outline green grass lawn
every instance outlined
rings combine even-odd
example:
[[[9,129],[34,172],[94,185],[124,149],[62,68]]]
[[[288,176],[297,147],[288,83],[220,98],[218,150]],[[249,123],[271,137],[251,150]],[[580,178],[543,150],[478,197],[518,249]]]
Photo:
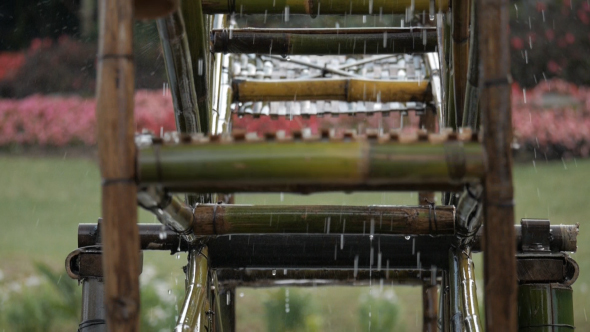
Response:
[[[59,272],[63,273],[63,262],[67,254],[76,247],[77,223],[94,223],[99,216],[99,176],[96,163],[90,160],[75,158],[41,158],[4,156],[0,158],[0,226],[0,285],[25,278],[35,273],[32,262],[44,262]],[[581,223],[578,252],[572,256],[580,263],[581,272],[580,277],[574,285],[574,300],[576,324],[579,331],[590,330],[590,324],[586,318],[590,313],[588,286],[590,279],[590,210],[589,196],[590,160],[560,162],[537,162],[536,168],[531,164],[520,164],[515,167],[516,219],[527,217],[548,218],[554,223]],[[305,289],[314,297],[314,309],[321,318],[323,331],[366,331],[358,324],[358,303],[360,298],[368,293],[368,288],[355,288],[330,287]],[[398,194],[363,193],[350,195],[342,194],[321,194],[305,196],[273,194],[257,195],[239,195],[236,203],[271,204],[342,204],[354,205],[377,204],[415,204],[416,195]],[[259,331],[264,328],[264,308],[262,304],[274,291],[239,289],[243,296],[238,296],[238,331]],[[419,330],[421,315],[419,288],[405,287],[394,287],[401,307],[402,323],[407,331]],[[164,253],[149,252],[145,256],[145,266],[153,266],[171,283],[181,283],[183,276],[179,268],[184,260],[177,260]],[[141,211],[140,222],[156,222],[152,216]],[[481,269],[477,277],[481,278]],[[482,262],[476,258],[476,263]]]

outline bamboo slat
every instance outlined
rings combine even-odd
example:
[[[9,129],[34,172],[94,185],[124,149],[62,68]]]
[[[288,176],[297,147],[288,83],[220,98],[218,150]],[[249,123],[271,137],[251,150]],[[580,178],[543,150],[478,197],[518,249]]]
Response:
[[[217,143],[175,144],[152,145],[141,149],[137,160],[138,174],[137,179],[141,185],[159,184],[172,191],[181,192],[207,191],[216,192],[255,192],[259,191],[300,192],[342,190],[370,190],[381,189],[404,190],[455,190],[465,182],[479,182],[483,174],[484,166],[481,145],[477,143],[451,142],[436,144],[419,142],[410,144],[396,143],[389,141],[356,140],[348,142],[310,141],[281,141],[222,144]]]
[[[110,331],[119,332],[139,331],[139,281],[140,267],[136,201],[135,164],[136,147],[134,141],[135,126],[133,113],[134,101],[133,30],[133,3],[129,1],[104,0],[99,2],[99,38],[97,90],[97,106],[96,111],[98,139],[98,152],[102,183],[102,227],[103,261],[105,284],[105,304],[107,325]]]
[[[412,234],[433,235],[454,234],[455,212],[454,207],[448,206],[433,208],[426,206],[295,206],[236,205],[198,205],[194,211],[194,233],[198,235],[239,234],[271,234],[275,233],[288,234],[327,234],[331,233],[350,234],[394,234],[401,235]]]
[[[487,331],[502,331],[513,332],[517,330],[517,282],[515,253],[516,245],[507,245],[505,239],[514,238],[514,207],[512,177],[512,156],[511,152],[512,132],[510,101],[511,87],[509,83],[510,67],[509,38],[509,2],[505,0],[486,0],[479,2],[478,19],[480,66],[480,86],[482,90],[481,108],[485,151],[487,162],[484,195],[484,288],[486,315],[485,322]]]
[[[453,74],[454,92],[455,122],[457,126],[461,126],[462,122],[467,82],[467,76],[469,57],[469,36],[470,0],[453,1],[452,12],[453,25],[452,30]]]
[[[241,80],[235,79],[232,83],[234,102],[259,101],[291,101],[314,100],[338,100],[350,102],[362,101],[381,102],[432,102],[432,95],[428,81],[391,81],[360,79],[325,79],[303,80]]]
[[[309,55],[316,54],[320,55],[371,54],[406,53],[417,53],[434,52],[437,45],[436,29],[424,28],[356,28],[334,29],[266,29],[247,28],[243,29],[230,29],[215,30],[211,32],[211,52],[259,54],[300,55]]]
[[[361,15],[385,13],[390,14],[405,14],[407,8],[414,4],[414,12],[429,12],[430,8],[430,0],[403,0],[399,1],[383,0],[375,0],[372,2],[360,0],[333,0],[330,2],[321,4],[320,0],[237,0],[233,1],[221,0],[203,0],[203,12],[206,14],[215,14],[226,13],[230,14],[236,12],[242,14],[282,14],[287,6],[290,14],[307,14],[313,17],[324,14],[349,15]],[[447,12],[449,6],[449,0],[435,0],[435,10]]]

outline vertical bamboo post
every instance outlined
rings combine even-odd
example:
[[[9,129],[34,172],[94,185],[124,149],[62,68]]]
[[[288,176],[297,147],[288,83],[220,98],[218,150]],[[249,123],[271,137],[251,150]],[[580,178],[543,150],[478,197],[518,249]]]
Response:
[[[419,122],[419,127],[425,130],[429,133],[436,133],[436,109],[428,107],[420,117]],[[435,203],[435,196],[434,192],[419,192],[418,196],[419,198],[419,205],[426,205]]]
[[[461,0],[452,2],[452,19],[453,23],[452,30],[452,42],[454,86],[453,91],[454,91],[455,119],[456,126],[461,126],[462,122],[465,94],[467,83],[468,60],[469,50],[469,22],[470,18],[469,11],[470,0]]]
[[[137,208],[135,176],[135,155],[133,106],[134,108],[134,69],[132,48],[133,22],[133,1],[103,0],[99,2],[100,26],[98,59],[97,108],[98,153],[102,180],[102,222],[103,262],[105,285],[105,303],[108,331],[139,331],[139,276],[140,266],[139,255],[140,249],[137,222]]]
[[[483,131],[483,142],[488,162],[486,171],[484,197],[484,287],[487,331],[517,331],[517,290],[515,248],[514,241],[506,240],[515,238],[512,174],[512,161],[510,147],[512,132],[510,101],[510,86],[509,81],[510,63],[508,39],[509,19],[508,11],[509,5],[508,0],[484,0],[480,2],[478,21],[480,60],[480,86],[482,90],[481,108]]]
[[[429,280],[423,284],[422,288],[423,300],[423,332],[437,332],[438,330],[437,324],[438,314],[438,289],[436,284],[432,284]]]

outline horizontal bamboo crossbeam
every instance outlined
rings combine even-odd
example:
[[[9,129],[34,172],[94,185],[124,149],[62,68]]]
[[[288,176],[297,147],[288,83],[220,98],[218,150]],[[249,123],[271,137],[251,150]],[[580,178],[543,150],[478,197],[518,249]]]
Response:
[[[429,234],[433,235],[454,234],[455,210],[452,206],[433,207],[425,206],[344,206],[288,206],[272,205],[264,206],[242,205],[198,205],[194,210],[193,228],[196,235],[233,234],[271,234],[275,233],[292,234],[395,234],[399,235],[412,234]]]
[[[180,235],[171,229],[165,228],[158,224],[139,224],[140,249],[143,250],[187,251],[188,247],[186,242],[179,239]],[[550,252],[556,253],[561,251],[574,252],[577,250],[577,243],[578,225],[551,225],[551,236]],[[99,231],[97,224],[83,223],[78,226],[78,247],[82,247],[93,246],[99,244]],[[515,241],[517,250],[522,253],[522,227],[519,225],[515,225],[515,232],[516,236]],[[481,242],[483,235],[483,229],[480,229],[474,239],[472,252],[481,252]],[[345,241],[350,236],[360,236],[366,238],[367,234],[363,235],[345,235]],[[267,237],[284,236],[274,234]],[[329,236],[329,234],[324,235]]]
[[[216,269],[218,281],[225,287],[270,287],[330,285],[333,286],[364,286],[381,283],[388,285],[394,284],[401,285],[422,285],[425,280],[434,280],[436,285],[437,280],[442,274],[442,270],[422,270],[412,269],[398,270],[388,270],[382,269],[381,271],[369,270],[347,270],[326,269],[304,270],[295,269],[285,270],[268,269],[262,270],[227,269]]]
[[[283,269],[297,268],[302,269],[334,269],[387,271],[387,269],[424,269],[429,270],[434,266],[439,270],[447,265],[447,251],[452,241],[450,236],[441,236],[437,237],[423,236],[406,237],[400,236],[375,236],[371,241],[369,235],[345,235],[328,235],[242,235],[220,236],[210,239],[208,243],[212,268]]]
[[[287,12],[286,15],[293,14],[305,14],[315,17],[319,15],[344,15],[399,14],[405,14],[407,8],[414,5],[414,13],[431,12],[431,0],[403,0],[399,1],[383,0],[366,1],[362,0],[333,0],[323,3],[319,0],[237,0],[233,1],[221,0],[203,0],[203,13],[208,14],[233,13],[236,12],[242,14],[279,14]],[[433,10],[446,12],[449,8],[449,0],[434,0],[434,6]]]
[[[346,141],[313,140],[289,141],[274,140],[265,142],[202,143],[195,141],[177,144],[153,144],[144,146],[139,150],[137,164],[137,181],[143,186],[158,184],[173,192],[259,192],[263,191],[300,192],[343,190],[375,190],[379,189],[400,190],[455,190],[463,184],[469,182],[479,182],[484,174],[484,163],[481,145],[473,142],[451,141],[435,144],[427,142],[400,143],[397,138],[383,137],[379,139],[357,139]]]
[[[437,45],[437,35],[435,29],[425,28],[381,28],[309,29],[272,29],[247,28],[243,29],[220,29],[212,31],[210,44],[211,52],[258,54],[303,55],[335,55],[358,54],[416,53],[434,52]]]
[[[315,100],[335,100],[351,102],[363,101],[376,102],[432,102],[432,94],[428,81],[389,81],[351,78],[353,79],[324,79],[302,80],[247,80],[235,79],[232,83],[234,102],[261,101],[292,101]]]

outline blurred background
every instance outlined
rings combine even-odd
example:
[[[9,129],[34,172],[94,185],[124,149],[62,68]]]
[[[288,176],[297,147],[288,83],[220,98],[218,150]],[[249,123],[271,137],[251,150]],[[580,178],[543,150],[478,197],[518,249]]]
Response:
[[[67,254],[76,248],[77,223],[94,223],[100,215],[100,178],[96,160],[95,102],[97,35],[96,0],[47,0],[43,1],[3,1],[0,5],[0,229],[0,331],[74,331],[78,326],[81,289],[65,273],[63,263]],[[580,265],[581,275],[573,286],[576,325],[579,331],[589,331],[590,233],[590,88],[590,2],[586,0],[530,0],[511,2],[510,40],[513,84],[512,104],[514,135],[516,218],[546,218],[557,224],[581,223],[578,252],[572,255]],[[422,316],[420,288],[376,284],[371,287],[348,288],[334,287],[237,289],[237,331],[369,331],[420,331]],[[135,28],[136,87],[135,110],[137,131],[147,129],[156,133],[175,130],[171,97],[165,86],[165,68],[154,22],[137,22]],[[173,328],[183,292],[185,255],[149,252],[145,254],[142,277],[142,331],[168,331]],[[364,193],[360,194],[272,195],[237,195],[236,203],[271,204],[416,204],[416,194]],[[254,120],[234,118],[234,127],[260,132],[307,127],[314,129],[352,124],[350,119],[312,118],[306,121],[267,118]],[[261,18],[244,16],[236,18],[239,25],[276,26],[282,23],[280,17]],[[310,27],[356,24],[344,17],[336,16],[307,21]],[[369,127],[376,125],[381,115],[353,120]],[[140,223],[158,222],[153,216],[141,210]],[[478,285],[482,286],[481,257],[476,257]],[[370,19],[356,25],[389,24]],[[289,24],[298,25],[297,17],[292,15]]]

